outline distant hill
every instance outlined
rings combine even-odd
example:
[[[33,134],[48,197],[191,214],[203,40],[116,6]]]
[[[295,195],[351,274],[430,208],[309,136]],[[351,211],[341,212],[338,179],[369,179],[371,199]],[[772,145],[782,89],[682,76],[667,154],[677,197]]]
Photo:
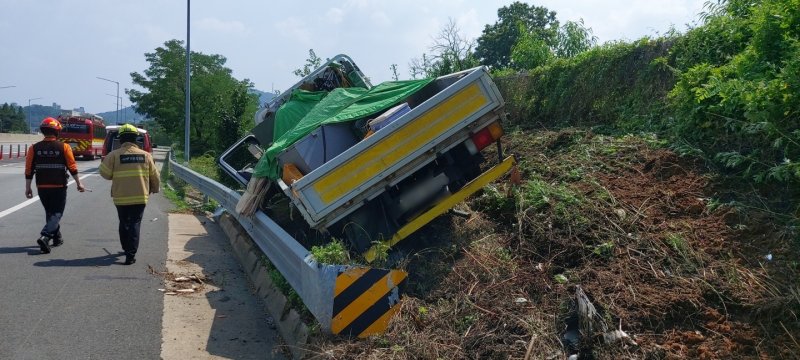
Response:
[[[259,107],[260,107],[266,102],[277,96],[276,94],[262,91],[255,89],[251,89],[250,92],[259,96]]]
[[[145,116],[138,113],[130,106],[120,110],[119,115],[119,119],[117,122],[117,116],[116,111],[110,111],[96,114],[100,116],[105,120],[105,123],[111,125],[119,123],[121,124],[126,122],[133,123],[140,123],[145,120]]]

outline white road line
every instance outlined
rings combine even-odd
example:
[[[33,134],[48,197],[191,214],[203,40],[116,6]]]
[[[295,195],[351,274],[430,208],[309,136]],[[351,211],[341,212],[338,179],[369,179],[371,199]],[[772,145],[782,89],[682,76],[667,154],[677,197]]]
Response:
[[[0,219],[15,212],[33,203],[38,202],[39,196],[37,195],[32,198],[25,201],[15,206],[4,211],[0,212]],[[87,177],[95,174],[85,174],[85,175],[78,177],[82,180]],[[68,182],[67,186],[74,184],[74,179]]]

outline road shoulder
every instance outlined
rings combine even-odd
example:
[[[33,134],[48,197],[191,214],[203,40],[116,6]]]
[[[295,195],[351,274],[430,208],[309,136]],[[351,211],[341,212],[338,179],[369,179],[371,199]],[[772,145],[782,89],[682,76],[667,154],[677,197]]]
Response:
[[[169,236],[166,272],[161,274],[164,279],[165,290],[161,358],[166,359],[204,359],[227,358],[244,359],[285,358],[278,350],[281,341],[271,317],[264,312],[264,306],[254,293],[246,275],[233,254],[226,236],[217,224],[202,216],[182,214],[169,214]],[[193,292],[179,292],[178,289],[193,289]]]

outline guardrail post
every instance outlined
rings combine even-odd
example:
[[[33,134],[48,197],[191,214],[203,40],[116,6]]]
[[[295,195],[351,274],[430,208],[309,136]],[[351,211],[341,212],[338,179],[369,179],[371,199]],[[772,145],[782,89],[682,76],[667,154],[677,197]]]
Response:
[[[3,154],[4,148],[3,150],[4,145],[0,145],[0,160],[4,159],[3,158]]]
[[[20,144],[18,144],[17,147],[17,158],[19,158],[21,153],[20,148]]]

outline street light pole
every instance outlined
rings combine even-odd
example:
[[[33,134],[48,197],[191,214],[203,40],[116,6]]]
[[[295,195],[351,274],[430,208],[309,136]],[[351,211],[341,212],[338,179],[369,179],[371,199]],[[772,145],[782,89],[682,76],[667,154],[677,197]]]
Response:
[[[32,124],[32,116],[31,101],[34,100],[42,99],[42,97],[38,97],[36,98],[32,98],[28,99],[28,115],[29,121],[28,119],[29,127],[29,133],[31,132]]]
[[[117,100],[116,117],[115,121],[118,125],[119,121],[119,82],[100,77],[96,77],[99,79],[114,83],[116,84],[116,93]]]
[[[122,97],[116,96],[115,95],[106,93],[106,95],[114,97],[117,97],[119,101],[119,106],[123,113],[124,118],[123,123],[128,123],[127,120],[127,112],[124,105],[124,101]],[[126,92],[129,89],[125,89]]]
[[[186,47],[185,92],[185,159],[186,164],[188,164],[190,157],[190,69],[191,65],[190,54],[190,0],[187,0],[187,24]]]
[[[124,118],[124,122],[127,123],[127,114],[128,112],[124,106],[124,101],[123,103],[122,98],[120,98],[121,107],[124,112],[123,111]],[[124,90],[127,95],[128,90],[126,87]]]

